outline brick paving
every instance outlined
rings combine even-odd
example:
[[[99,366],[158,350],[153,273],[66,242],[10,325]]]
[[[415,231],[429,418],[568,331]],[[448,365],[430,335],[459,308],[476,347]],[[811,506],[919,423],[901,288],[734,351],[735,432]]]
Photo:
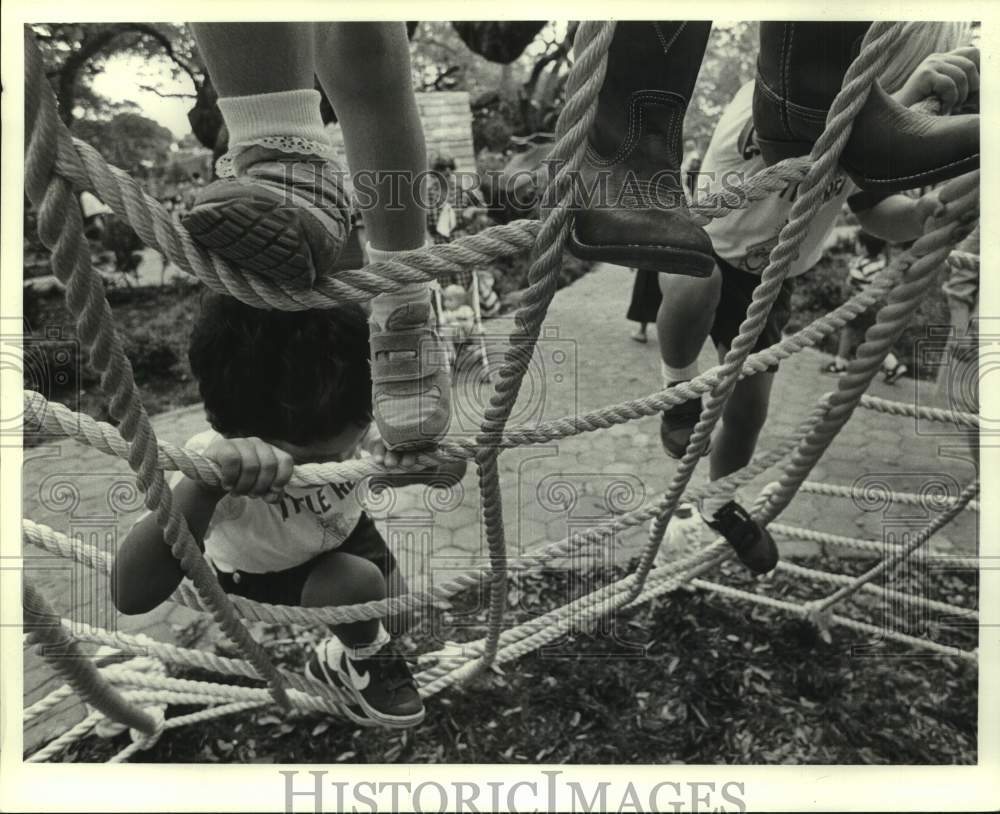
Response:
[[[514,554],[608,519],[613,512],[630,511],[664,490],[676,466],[660,450],[657,417],[652,417],[546,445],[510,450],[501,456],[501,480],[509,550]],[[658,354],[654,343],[643,346],[628,339],[632,327],[624,318],[633,278],[628,270],[604,265],[556,295],[511,422],[520,425],[581,413],[649,393],[659,387]],[[71,441],[26,450],[23,474],[23,513],[36,521],[113,551],[142,506],[126,464]],[[939,425],[934,436],[916,422],[859,409],[815,469],[810,480],[847,485],[885,483],[897,490],[917,493],[929,482],[941,483],[952,495],[976,473],[963,453],[963,440]],[[393,491],[370,509],[396,553],[413,588],[446,578],[450,570],[483,561],[486,552],[479,522],[479,489],[472,468],[457,491],[450,494],[421,485]],[[86,569],[26,547],[25,568],[60,613],[94,624],[171,639],[175,630],[195,616],[188,609],[167,605],[141,617],[115,615],[104,582]],[[783,523],[880,540],[886,529],[919,523],[921,510],[879,506],[859,507],[851,500],[800,494],[781,518]],[[759,444],[766,448],[791,431],[809,411],[819,395],[836,387],[836,380],[818,372],[826,357],[809,349],[784,362],[774,385],[771,412]],[[179,444],[207,426],[200,406],[192,406],[156,416],[151,420],[159,438]],[[70,699],[25,729],[26,749],[42,743],[84,715],[80,702]],[[936,548],[974,554],[978,546],[976,516],[967,512],[934,540]],[[24,699],[28,705],[60,684],[39,656],[25,652]],[[486,394],[481,386],[468,385],[458,395],[452,431],[474,433]],[[878,380],[869,392],[902,401],[933,404],[933,387],[907,379],[889,387]],[[643,529],[624,534],[616,556],[627,559],[645,540]],[[792,542],[784,545],[785,554],[815,553],[814,545]],[[748,502],[774,472],[758,477],[744,491]],[[704,370],[715,363],[714,351],[706,345],[701,358]],[[700,463],[693,483],[706,480],[707,462]],[[486,323],[490,333],[505,331],[503,320]]]

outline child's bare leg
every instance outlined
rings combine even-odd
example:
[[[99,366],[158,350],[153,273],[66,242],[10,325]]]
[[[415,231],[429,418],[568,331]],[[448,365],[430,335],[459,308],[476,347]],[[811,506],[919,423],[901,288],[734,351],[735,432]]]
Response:
[[[666,387],[692,379],[699,374],[698,357],[704,344],[710,333],[721,294],[721,271],[715,266],[711,275],[706,278],[660,273],[660,285],[663,296],[657,317],[657,335],[661,358],[662,387]],[[682,456],[701,410],[701,399],[693,399],[663,411],[660,430],[661,442],[668,456],[678,459]]]
[[[386,595],[386,581],[378,567],[370,561],[355,555],[334,550],[319,558],[308,577],[302,591],[302,605],[306,607],[320,607],[348,605],[383,599]],[[341,641],[348,646],[366,645],[375,641],[379,633],[379,618],[356,622],[334,625],[333,630]]]
[[[312,23],[191,23],[190,26],[217,92],[222,97],[242,96],[302,89],[313,90],[314,63],[313,52],[314,40]]]
[[[396,252],[421,248],[426,242],[426,212],[421,205],[426,156],[424,137],[412,89],[408,42],[403,23],[365,23],[319,23],[316,28],[316,72],[341,122],[349,165],[354,173],[358,209],[362,212],[369,241],[367,253],[370,262],[390,261]],[[429,285],[417,284],[372,299],[371,330],[374,417],[383,440],[389,449],[410,449],[433,445],[446,433],[450,420],[450,378],[446,346],[434,334]]]
[[[721,274],[716,266],[708,278],[696,278],[682,275],[660,274],[660,285],[663,297],[657,316],[657,332],[661,357],[666,370],[690,368],[695,372],[684,377],[689,379],[697,375],[697,359],[710,332],[721,293]]]
[[[427,167],[425,141],[413,91],[408,42],[404,23],[380,22],[316,24],[316,73],[337,114],[342,130],[349,165],[356,174],[364,172],[360,185],[366,194],[358,199],[370,243],[376,249],[392,251],[420,248],[425,244],[426,214],[413,194],[413,180],[422,179]]]
[[[353,702],[341,708],[346,715],[357,722],[373,721],[387,726],[402,727],[415,725],[423,719],[424,708],[411,672],[400,652],[390,643],[391,637],[386,628],[393,629],[392,621],[388,618],[384,627],[378,618],[333,626],[336,637],[325,640],[318,645],[306,665],[306,674],[313,679],[335,684],[352,696]],[[302,604],[308,606],[353,604],[384,598],[387,592],[387,581],[378,566],[363,557],[333,550],[317,560],[302,591]],[[392,572],[389,576],[394,588],[402,587]]]

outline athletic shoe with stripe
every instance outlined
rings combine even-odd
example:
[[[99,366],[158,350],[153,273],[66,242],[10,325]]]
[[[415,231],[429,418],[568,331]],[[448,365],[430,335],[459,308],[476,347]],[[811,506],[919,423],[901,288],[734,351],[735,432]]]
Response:
[[[376,724],[391,728],[406,728],[418,725],[424,719],[425,709],[414,678],[406,661],[390,641],[376,655],[363,659],[351,659],[342,647],[333,646],[327,639],[316,647],[306,667],[306,673],[312,678],[344,690],[355,702],[347,706],[349,716],[358,723]]]

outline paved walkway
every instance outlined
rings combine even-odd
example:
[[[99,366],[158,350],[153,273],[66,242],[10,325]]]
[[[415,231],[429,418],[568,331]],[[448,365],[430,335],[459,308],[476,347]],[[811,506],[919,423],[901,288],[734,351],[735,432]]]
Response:
[[[660,450],[656,416],[549,445],[506,451],[500,459],[508,544],[513,553],[605,520],[614,512],[629,511],[664,490],[676,466]],[[511,422],[518,426],[586,411],[650,393],[659,386],[656,344],[640,345],[628,339],[632,327],[624,318],[632,281],[627,269],[603,266],[557,294]],[[26,450],[23,477],[24,512],[29,518],[112,551],[142,506],[126,464],[69,441]],[[936,482],[953,494],[975,474],[961,439],[941,426],[926,426],[860,409],[812,473],[811,480],[847,485],[886,484],[898,491],[917,492]],[[457,494],[417,486],[396,491],[371,508],[414,587],[448,577],[449,571],[486,555],[479,524],[479,493],[472,468]],[[194,616],[186,609],[168,605],[142,617],[117,617],[108,598],[105,581],[82,567],[26,548],[25,567],[58,611],[90,623],[172,639],[175,628]],[[800,495],[783,516],[783,523],[876,539],[921,523],[923,510],[874,504],[860,507],[851,500]],[[771,414],[760,443],[764,448],[793,430],[822,393],[835,388],[836,380],[818,373],[823,355],[807,350],[784,363],[775,383]],[[200,407],[194,406],[155,416],[152,422],[159,437],[178,444],[207,426]],[[82,716],[80,704],[69,701],[25,730],[25,746],[37,744]],[[35,654],[25,653],[25,703],[32,703],[59,685],[47,666]],[[934,540],[940,549],[976,552],[976,516],[967,513]],[[457,400],[452,431],[474,433],[487,391],[468,386]],[[932,387],[906,378],[890,388],[878,380],[870,392],[903,401],[931,404]],[[641,529],[624,536],[618,558],[628,558],[645,539]],[[814,553],[815,546],[792,542],[783,547],[784,554]],[[764,475],[747,488],[748,499],[772,477]],[[716,361],[708,346],[702,356],[704,370]],[[694,482],[704,482],[707,464],[700,463]]]

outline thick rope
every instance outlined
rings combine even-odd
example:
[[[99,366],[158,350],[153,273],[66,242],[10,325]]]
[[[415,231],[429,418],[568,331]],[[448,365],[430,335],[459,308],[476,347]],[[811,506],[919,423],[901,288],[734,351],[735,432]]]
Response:
[[[497,445],[506,448],[545,443],[607,428],[651,415],[709,392],[719,381],[721,366],[715,366],[692,380],[638,399],[607,406],[579,416],[555,419],[532,428],[505,432]],[[52,436],[69,437],[103,452],[127,459],[131,448],[113,425],[95,420],[86,414],[75,412],[56,402],[50,402],[37,392],[25,391],[24,412],[26,429]],[[878,301],[889,289],[893,276],[879,277],[865,290],[795,334],[748,357],[741,372],[744,378],[763,371],[807,347],[813,346]],[[435,452],[418,454],[412,467],[390,467],[373,463],[371,459],[338,463],[308,464],[296,466],[290,483],[294,486],[319,485],[347,480],[359,480],[373,474],[407,473],[436,466],[445,461],[474,458],[478,447],[474,442],[444,441]],[[189,477],[210,485],[221,484],[221,475],[216,462],[190,450],[160,440],[157,465],[166,470],[177,470]],[[978,423],[978,418],[969,414],[908,405],[865,396],[862,404],[889,414],[914,416],[945,422]]]
[[[852,415],[862,396],[881,366],[884,359],[903,331],[920,302],[934,281],[934,272],[947,256],[956,239],[954,221],[961,218],[978,205],[978,185],[979,175],[978,171],[949,182],[946,188],[957,193],[955,199],[948,205],[946,215],[941,223],[930,217],[929,224],[932,228],[917,240],[910,249],[893,259],[893,263],[903,270],[903,280],[890,294],[886,305],[879,310],[875,324],[867,331],[865,338],[832,397],[830,410],[823,422],[803,440],[760,512],[760,520],[765,524],[771,521],[784,509],[833,440]]]
[[[59,618],[29,580],[24,580],[23,610],[24,624],[30,644],[41,645],[39,651],[48,664],[84,699],[103,714],[128,726],[152,734],[157,727],[153,718],[131,705],[115,691],[94,665],[82,654],[77,643],[62,626]]]
[[[321,279],[311,291],[285,289],[243,274],[197,248],[182,227],[125,174],[107,166],[94,150],[72,139],[54,116],[51,95],[41,98],[41,124],[36,127],[36,115],[25,116],[30,123],[29,158],[39,132],[36,165],[25,167],[37,193],[50,196],[49,211],[33,197],[42,212],[40,227],[55,241],[71,236],[61,256],[74,259],[73,266],[63,262],[60,281],[67,285],[67,300],[95,357],[105,358],[101,381],[112,395],[112,415],[122,420],[122,433],[88,419],[78,431],[67,426],[70,412],[31,397],[25,413],[48,431],[79,438],[105,452],[126,458],[138,475],[150,509],[156,510],[169,545],[184,566],[182,546],[191,539],[185,524],[171,534],[170,522],[175,520],[161,470],[172,468],[206,481],[218,480],[218,469],[208,460],[157,442],[132,384],[131,371],[114,330],[100,282],[80,256],[79,208],[66,202],[72,191],[66,181],[97,193],[151,245],[158,245],[175,264],[203,280],[212,290],[221,291],[258,307],[276,307],[295,310],[366,298],[411,283],[432,279],[534,245],[525,307],[517,313],[518,326],[510,337],[495,391],[475,442],[445,443],[435,456],[425,456],[420,467],[449,458],[475,458],[479,471],[484,522],[490,549],[490,605],[486,635],[477,645],[477,657],[434,680],[446,684],[469,677],[496,659],[507,660],[551,640],[575,614],[572,605],[554,610],[541,630],[537,620],[502,632],[507,569],[512,567],[505,550],[497,457],[503,448],[564,437],[650,414],[711,391],[672,487],[653,506],[615,519],[614,525],[622,529],[655,515],[654,531],[634,573],[581,601],[590,619],[691,580],[733,554],[721,539],[695,554],[662,566],[644,589],[666,525],[686,487],[721,410],[738,377],[753,374],[819,340],[877,301],[894,282],[888,274],[869,289],[792,337],[755,355],[749,353],[802,236],[804,227],[848,137],[851,120],[865,100],[872,78],[887,58],[898,25],[874,24],[861,55],[848,72],[842,91],[830,111],[827,128],[808,159],[797,159],[769,168],[743,185],[736,202],[717,195],[693,205],[697,220],[718,217],[772,193],[792,179],[802,182],[800,197],[772,255],[736,341],[722,365],[697,380],[639,401],[609,407],[581,419],[563,419],[530,431],[504,432],[555,288],[554,272],[560,262],[572,204],[570,174],[579,168],[603,77],[613,24],[586,23],[577,37],[582,50],[569,78],[567,103],[560,118],[554,158],[564,164],[546,191],[546,202],[557,201],[555,208],[546,208],[542,225],[523,222],[495,228],[437,249],[401,256],[397,263],[379,264]],[[227,660],[240,666],[250,678],[265,673],[277,698],[298,706],[317,703],[283,693],[284,681],[300,688],[303,684],[276,670],[256,641],[237,632],[233,641],[252,657],[250,661]],[[44,526],[25,525],[25,538],[101,570],[111,568],[107,557],[89,547],[70,543]],[[574,535],[514,562],[527,569],[540,566],[548,557],[586,545],[607,544],[606,527]],[[850,410],[859,404],[873,409],[969,425],[979,418],[857,396]],[[343,608],[310,609],[309,620],[328,611],[347,617],[360,612],[365,619],[384,614],[386,608],[413,602],[416,595]],[[965,492],[922,533],[920,541],[897,552],[893,563],[908,555],[973,500]],[[799,441],[799,452],[836,420],[825,402]],[[174,683],[172,678],[158,686],[207,698],[223,697],[228,688],[206,690],[203,682]],[[791,500],[784,477],[762,504],[764,522],[779,502]],[[138,737],[115,758],[125,759],[139,749],[148,747],[167,725],[159,721],[150,737]],[[939,257],[955,265],[978,269],[978,257],[956,251]],[[825,601],[860,590],[885,591],[862,576]],[[294,477],[329,479],[328,470],[320,465],[298,468]],[[29,44],[28,88],[39,83],[38,55]],[[216,616],[232,609],[197,549],[207,580],[218,590],[224,609],[212,608]],[[206,600],[184,583],[176,595],[200,607]],[[449,584],[452,593],[478,581],[478,569]],[[122,682],[150,683],[148,675],[118,669]],[[69,227],[60,233],[51,214],[69,209]],[[230,706],[267,704],[265,690],[255,690],[253,700],[238,701]],[[765,455],[754,460],[769,466],[788,453],[796,439],[791,438],[781,456]],[[702,489],[686,490],[691,498],[721,489],[721,480]],[[194,714],[192,721],[213,718],[213,709]],[[353,462],[345,466],[368,467],[364,474],[387,470]],[[337,706],[329,698],[318,706],[326,711]],[[833,404],[842,404],[843,379]],[[808,612],[823,611],[828,605],[815,605]],[[434,590],[420,597],[448,595]],[[830,574],[840,583],[853,578]],[[786,469],[786,478],[797,462],[793,460]],[[53,249],[53,268],[60,253]],[[199,593],[205,587],[194,577]],[[889,566],[884,562],[868,574]],[[803,488],[804,473],[795,488]],[[751,472],[753,464],[736,475]],[[840,623],[862,625],[850,619]]]
[[[556,143],[549,158],[561,166],[545,193],[545,200],[558,200],[557,205],[546,213],[533,248],[523,306],[517,313],[517,327],[512,333],[494,384],[494,392],[484,413],[477,442],[479,449],[475,458],[479,475],[483,524],[491,562],[486,645],[480,664],[481,669],[488,666],[495,654],[502,625],[507,592],[506,548],[498,465],[499,441],[518,394],[548,308],[557,288],[556,276],[561,264],[563,247],[570,223],[573,190],[571,180],[581,166],[587,146],[587,136],[596,114],[596,100],[603,83],[614,23],[588,21],[581,24],[575,39],[580,53],[567,79],[566,100],[556,125]]]
[[[952,506],[961,498],[932,491],[922,494],[898,492],[885,488],[877,487],[874,493],[870,493],[868,489],[832,484],[806,481],[801,484],[799,491],[805,493],[856,500],[871,498],[891,504],[909,505],[923,508]],[[981,508],[977,500],[969,500],[962,506],[965,510],[978,512]]]
[[[843,626],[878,637],[886,637],[900,642],[916,649],[924,649],[974,663],[978,660],[976,653],[896,631],[886,626],[879,626],[832,614],[826,619],[829,623]],[[693,579],[691,585],[725,596],[761,605],[800,616],[808,615],[809,607],[701,579]]]
[[[812,165],[799,188],[799,193],[759,282],[753,293],[746,317],[723,362],[719,382],[708,396],[684,454],[668,489],[671,496],[662,515],[654,521],[649,540],[636,569],[637,578],[632,598],[637,597],[651,569],[668,523],[705,450],[726,403],[739,378],[742,367],[763,329],[769,312],[814,217],[823,204],[824,189],[837,170],[837,162],[850,134],[853,120],[866,101],[872,84],[892,55],[892,45],[898,38],[902,25],[876,22],[870,28],[861,52],[845,74],[842,88],[831,105],[826,128],[814,145],[810,157]]]
[[[246,619],[287,624],[337,624],[361,621],[422,609],[459,592],[480,584],[483,572],[481,568],[471,568],[426,591],[348,606],[317,608],[263,604],[240,596],[231,597],[234,605]],[[609,538],[618,541],[618,532],[644,524],[660,511],[666,495],[641,508],[615,517],[607,524],[595,530],[578,531],[561,540],[549,543],[539,549],[508,561],[508,569],[529,572],[541,570],[552,558],[568,556],[587,546],[606,545]],[[827,408],[826,399],[821,399],[796,432],[771,449],[757,454],[746,467],[728,476],[689,490],[688,497],[694,499],[710,496],[746,483],[790,454],[800,438],[821,420]],[[111,560],[95,547],[80,540],[73,540],[47,526],[23,518],[22,535],[24,542],[58,556],[75,560],[105,573],[110,573]],[[205,610],[197,594],[185,583],[170,599],[195,610]]]
[[[979,615],[977,610],[934,600],[915,594],[907,593],[867,582],[861,585],[862,591],[906,604],[939,612],[964,616],[978,621]],[[846,574],[840,574],[808,568],[791,562],[783,561],[778,563],[777,569],[791,575],[802,577],[816,581],[844,585],[853,585],[856,579]]]
[[[854,593],[862,587],[902,561],[919,548],[926,544],[930,537],[957,516],[968,502],[979,493],[979,481],[967,485],[957,501],[940,513],[914,537],[912,541],[857,578],[816,605],[817,612],[823,612]]]
[[[25,115],[26,152],[25,185],[27,196],[38,209],[38,230],[40,239],[52,252],[51,266],[55,275],[66,287],[66,303],[77,322],[77,334],[90,356],[90,363],[101,375],[101,387],[109,396],[109,413],[120,422],[122,436],[131,443],[129,463],[145,496],[146,507],[155,513],[167,544],[210,608],[223,630],[268,679],[278,703],[288,703],[278,675],[267,656],[239,620],[197,546],[184,519],[173,505],[172,495],[157,464],[157,440],[135,386],[131,365],[123,351],[100,278],[91,265],[89,247],[83,237],[82,214],[72,183],[54,172],[59,145],[69,140],[69,133],[57,115],[55,98],[44,73],[41,56],[29,29],[25,27],[26,110]]]
[[[772,522],[768,528],[774,535],[786,539],[810,542],[867,553],[881,557],[900,549],[902,545],[886,541],[869,540],[839,535]],[[947,552],[939,551],[931,554],[941,560],[942,569],[946,564],[950,570],[978,571],[981,564],[977,558],[951,554]]]

